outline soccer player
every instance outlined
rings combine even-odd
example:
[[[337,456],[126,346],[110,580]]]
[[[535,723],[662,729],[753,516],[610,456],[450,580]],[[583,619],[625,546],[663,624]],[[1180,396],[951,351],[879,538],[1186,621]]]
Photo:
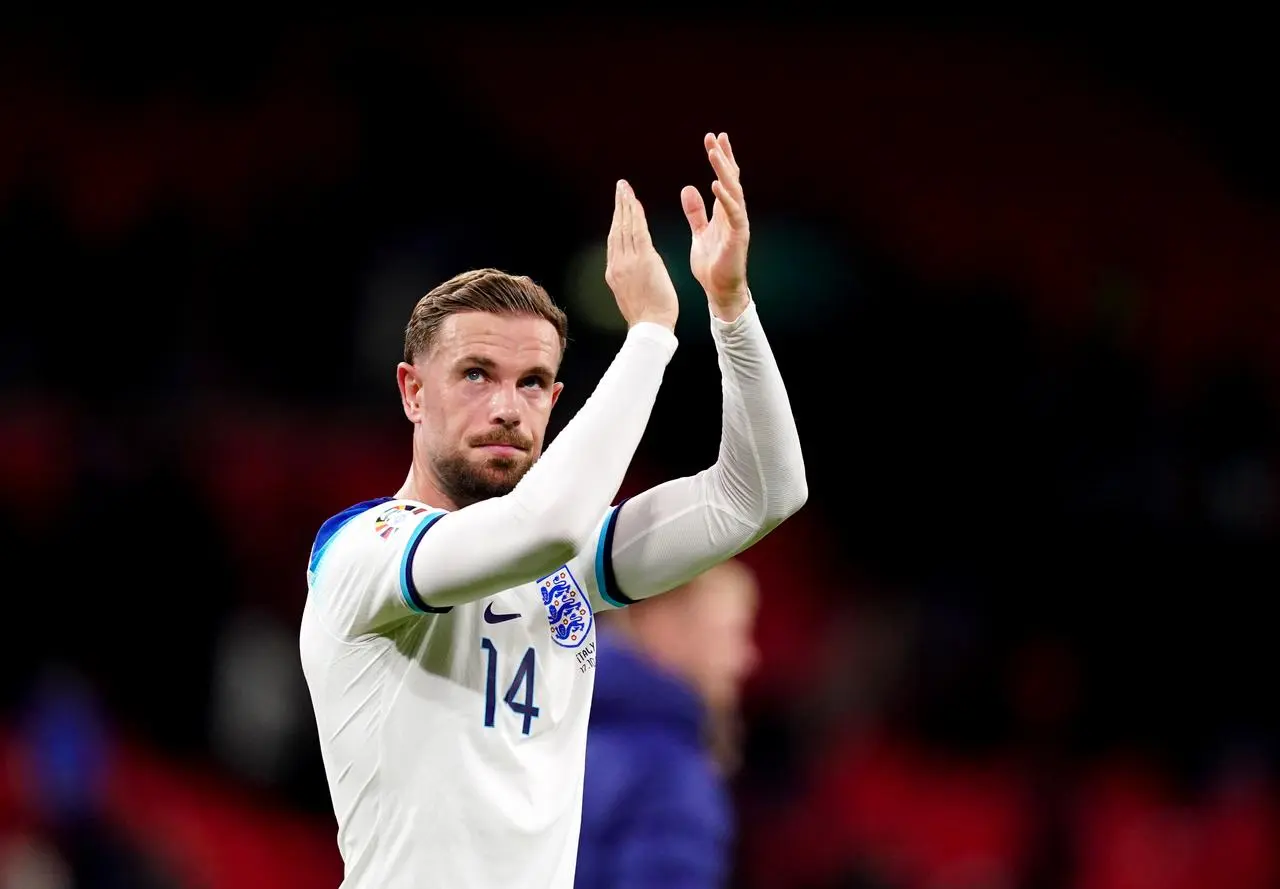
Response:
[[[705,150],[716,175],[711,217],[697,188],[685,186],[680,198],[692,231],[691,270],[706,293],[722,379],[722,434],[718,461],[698,475],[672,480],[613,506],[676,345],[677,295],[652,241],[641,205],[625,180],[617,185],[604,274],[629,329],[622,346],[584,405],[541,456],[546,423],[562,387],[555,379],[565,343],[565,317],[540,286],[490,269],[464,273],[428,292],[412,311],[397,379],[403,408],[413,427],[411,469],[396,496],[358,503],[323,523],[312,549],[299,643],[336,819],[347,889],[447,888],[572,889],[580,825],[587,731],[594,676],[594,614],[672,589],[753,544],[804,505],[808,493],[798,436],[784,386],[747,287],[748,219],[737,165],[727,134],[705,136]]]

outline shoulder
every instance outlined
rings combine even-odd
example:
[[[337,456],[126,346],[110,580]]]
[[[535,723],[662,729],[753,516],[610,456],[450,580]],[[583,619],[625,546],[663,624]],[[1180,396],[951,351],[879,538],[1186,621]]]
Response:
[[[309,571],[314,573],[322,558],[334,550],[359,551],[366,548],[379,548],[399,537],[408,537],[407,529],[411,529],[426,519],[438,517],[444,513],[420,502],[389,497],[380,497],[353,504],[323,522],[313,542],[309,560]]]

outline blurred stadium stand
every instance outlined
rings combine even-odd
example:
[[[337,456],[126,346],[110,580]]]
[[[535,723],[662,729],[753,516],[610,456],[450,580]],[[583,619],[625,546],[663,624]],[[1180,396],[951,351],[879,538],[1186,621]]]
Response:
[[[0,326],[0,498],[8,636],[0,661],[0,889],[141,886],[207,889],[337,886],[341,869],[295,646],[306,553],[319,522],[347,504],[397,487],[409,455],[391,374],[407,309],[431,284],[466,267],[495,264],[542,280],[572,311],[560,424],[578,407],[619,342],[596,270],[613,179],[628,176],[645,202],[678,278],[684,272],[677,189],[708,178],[696,146],[704,128],[728,129],[741,155],[754,226],[753,273],[806,445],[811,506],[744,557],[762,576],[761,669],[748,694],[746,767],[736,784],[743,835],[736,886],[752,889],[1271,889],[1280,884],[1276,635],[1260,608],[1278,587],[1277,384],[1280,380],[1280,182],[1265,121],[1276,83],[1274,54],[1249,22],[829,19],[797,15],[718,30],[713,21],[473,23],[423,18],[171,22],[151,37],[103,14],[71,24],[31,19],[0,33],[0,251],[5,319]],[[715,457],[719,380],[695,300],[630,487],[701,468]]]

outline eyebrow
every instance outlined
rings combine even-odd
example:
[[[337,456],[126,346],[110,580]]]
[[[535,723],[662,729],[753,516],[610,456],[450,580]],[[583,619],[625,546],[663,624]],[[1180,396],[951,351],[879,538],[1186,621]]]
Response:
[[[496,362],[489,358],[477,355],[467,355],[458,361],[457,366],[461,368],[478,367],[487,371],[494,371],[497,366]],[[537,376],[550,381],[555,381],[555,372],[542,365],[534,365],[525,371],[521,376]]]

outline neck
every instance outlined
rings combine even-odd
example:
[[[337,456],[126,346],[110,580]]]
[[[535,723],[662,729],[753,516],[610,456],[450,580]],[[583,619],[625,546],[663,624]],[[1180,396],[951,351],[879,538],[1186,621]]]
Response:
[[[425,467],[415,458],[406,478],[400,489],[395,494],[396,498],[414,500],[441,509],[453,511],[458,508],[451,498],[444,494]]]

